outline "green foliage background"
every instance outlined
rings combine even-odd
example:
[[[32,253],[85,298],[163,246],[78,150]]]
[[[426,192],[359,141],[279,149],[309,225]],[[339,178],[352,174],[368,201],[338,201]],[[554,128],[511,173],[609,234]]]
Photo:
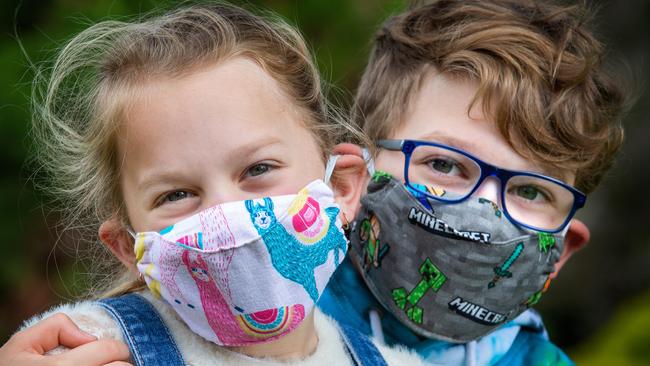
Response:
[[[544,317],[552,339],[583,365],[637,365],[650,363],[650,243],[648,233],[650,222],[649,174],[650,140],[650,95],[644,87],[649,77],[643,69],[650,53],[650,2],[643,0],[590,2],[600,8],[597,24],[599,33],[611,47],[613,55],[627,60],[639,90],[637,102],[626,121],[627,138],[619,162],[605,180],[603,187],[590,197],[581,217],[592,230],[592,240],[588,248],[573,258],[538,307]],[[46,198],[34,190],[30,178],[34,173],[33,166],[25,163],[31,147],[28,136],[30,115],[29,98],[32,74],[18,41],[34,63],[44,60],[70,36],[84,28],[84,24],[103,19],[143,13],[169,1],[139,0],[4,0],[0,6],[0,86],[0,233],[0,339],[4,342],[23,320],[59,302],[72,299],[85,285],[84,267],[75,264],[76,247],[71,244],[71,236],[61,236],[55,228],[59,217],[47,204]],[[372,33],[387,16],[404,8],[406,2],[398,0],[259,0],[245,2],[247,6],[267,8],[279,13],[301,30],[313,48],[324,76],[339,89],[342,104],[348,103],[367,59]]]

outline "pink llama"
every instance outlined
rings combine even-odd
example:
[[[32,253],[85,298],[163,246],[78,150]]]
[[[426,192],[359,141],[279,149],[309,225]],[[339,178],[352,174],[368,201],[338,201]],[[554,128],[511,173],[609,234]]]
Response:
[[[177,243],[187,247],[211,251],[210,266],[206,262],[201,255],[178,246],[183,251],[182,260],[197,286],[200,296],[201,304],[210,327],[223,344],[245,344],[250,343],[260,338],[269,339],[274,338],[288,329],[294,329],[304,318],[304,307],[300,305],[265,310],[249,314],[233,314],[229,302],[231,298],[229,279],[229,267],[235,251],[236,242],[221,207],[215,206],[199,213],[199,218],[202,231],[176,239]],[[165,278],[165,284],[170,288],[179,288],[173,276]],[[170,271],[166,273],[175,273]]]
[[[207,209],[199,214],[199,218],[201,223],[201,230],[195,233],[178,238],[175,241],[187,247],[197,248],[201,249],[208,248],[231,248],[235,245],[235,240],[234,236],[230,230],[227,220],[220,206]],[[183,296],[174,278],[177,271],[181,264],[175,261],[160,262],[161,272],[161,276],[160,281],[167,289],[174,301],[180,305],[187,305],[193,309],[194,305],[189,303]],[[232,259],[233,249],[222,251],[222,254],[215,263],[217,267],[216,269],[226,281],[221,286],[226,289],[227,296],[230,296],[230,292],[227,275],[228,267]],[[160,258],[179,258],[183,250],[183,246],[173,245],[167,245],[162,247],[163,251],[173,253],[163,253]],[[174,230],[172,226],[163,231],[169,231]]]
[[[231,296],[228,275],[228,268],[231,262],[236,242],[234,236],[231,231],[226,218],[220,206],[216,206],[203,211],[199,215],[203,236],[199,248],[204,249],[208,248],[212,250],[221,249],[218,257],[213,256],[210,264],[217,265],[215,269],[218,273],[217,277],[223,279],[223,283],[218,284],[225,290],[225,294],[230,300]]]
[[[244,342],[248,338],[245,332],[241,328],[238,323],[228,304],[211,276],[207,265],[203,259],[199,254],[190,253],[189,249],[183,252],[183,261],[189,272],[196,284],[200,295],[202,305],[207,319],[210,326],[221,342],[228,344],[234,344]]]
[[[160,261],[160,281],[168,291],[170,295],[176,303],[189,305],[191,306],[183,296],[182,293],[174,279],[174,275],[177,271],[180,265],[177,260],[169,261]],[[161,258],[178,258],[184,249],[182,247],[169,245],[163,245],[161,250],[165,252],[161,254]]]
[[[215,334],[222,343],[230,345],[242,345],[255,342],[261,338],[271,340],[298,326],[305,316],[304,305],[297,305],[265,310],[250,314],[234,315],[229,305],[211,275],[208,266],[201,256],[186,249],[183,255],[183,261],[196,284],[199,292],[203,309],[209,325]]]

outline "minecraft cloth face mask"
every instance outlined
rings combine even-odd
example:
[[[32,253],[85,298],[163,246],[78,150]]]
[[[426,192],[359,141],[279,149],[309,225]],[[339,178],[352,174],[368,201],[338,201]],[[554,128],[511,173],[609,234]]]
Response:
[[[305,187],[298,194],[226,203],[206,209],[158,232],[142,232],[135,235],[137,266],[152,293],[165,299],[191,329],[200,336],[219,345],[232,346],[248,345],[273,340],[294,330],[310,312],[320,296],[334,271],[346,254],[347,244],[338,216],[339,210],[329,186],[321,180],[316,180]]]
[[[493,202],[482,198],[471,197],[461,203],[449,204],[430,199],[384,173],[377,173],[368,185],[368,194],[362,198],[362,208],[354,222],[350,234],[351,256],[361,269],[362,277],[378,301],[404,324],[422,336],[454,342],[467,342],[483,336],[506,321],[513,318],[537,302],[550,283],[549,276],[560,256],[563,245],[563,234],[553,235],[522,228],[511,223]],[[439,195],[450,193],[428,187],[429,192]]]

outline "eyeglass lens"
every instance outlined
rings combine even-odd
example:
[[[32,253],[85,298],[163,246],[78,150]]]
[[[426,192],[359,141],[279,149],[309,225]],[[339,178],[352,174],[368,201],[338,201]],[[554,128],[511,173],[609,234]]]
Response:
[[[515,175],[508,180],[504,189],[504,206],[510,216],[515,220],[526,225],[546,230],[553,230],[559,228],[566,220],[573,206],[574,197],[573,193],[558,183],[538,177],[525,175]],[[455,199],[468,195],[475,187],[481,176],[481,167],[476,161],[467,156],[442,147],[420,145],[412,151],[407,174],[407,178],[409,182],[441,188],[448,192],[454,193]]]

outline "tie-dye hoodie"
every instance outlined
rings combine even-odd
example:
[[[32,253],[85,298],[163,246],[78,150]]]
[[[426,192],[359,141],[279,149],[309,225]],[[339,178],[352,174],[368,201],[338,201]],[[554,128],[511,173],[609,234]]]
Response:
[[[384,338],[385,342],[390,345],[398,344],[405,345],[420,354],[431,365],[506,365],[510,366],[547,365],[575,365],[564,353],[550,341],[539,314],[531,309],[491,333],[473,342],[465,344],[457,344],[420,337],[399,322],[396,318],[384,311],[365,285],[347,257],[334,274],[318,304],[319,308],[325,313],[335,318],[338,322],[348,324],[368,335],[373,335],[369,313],[375,309],[382,311],[381,324],[382,335],[373,334]]]

